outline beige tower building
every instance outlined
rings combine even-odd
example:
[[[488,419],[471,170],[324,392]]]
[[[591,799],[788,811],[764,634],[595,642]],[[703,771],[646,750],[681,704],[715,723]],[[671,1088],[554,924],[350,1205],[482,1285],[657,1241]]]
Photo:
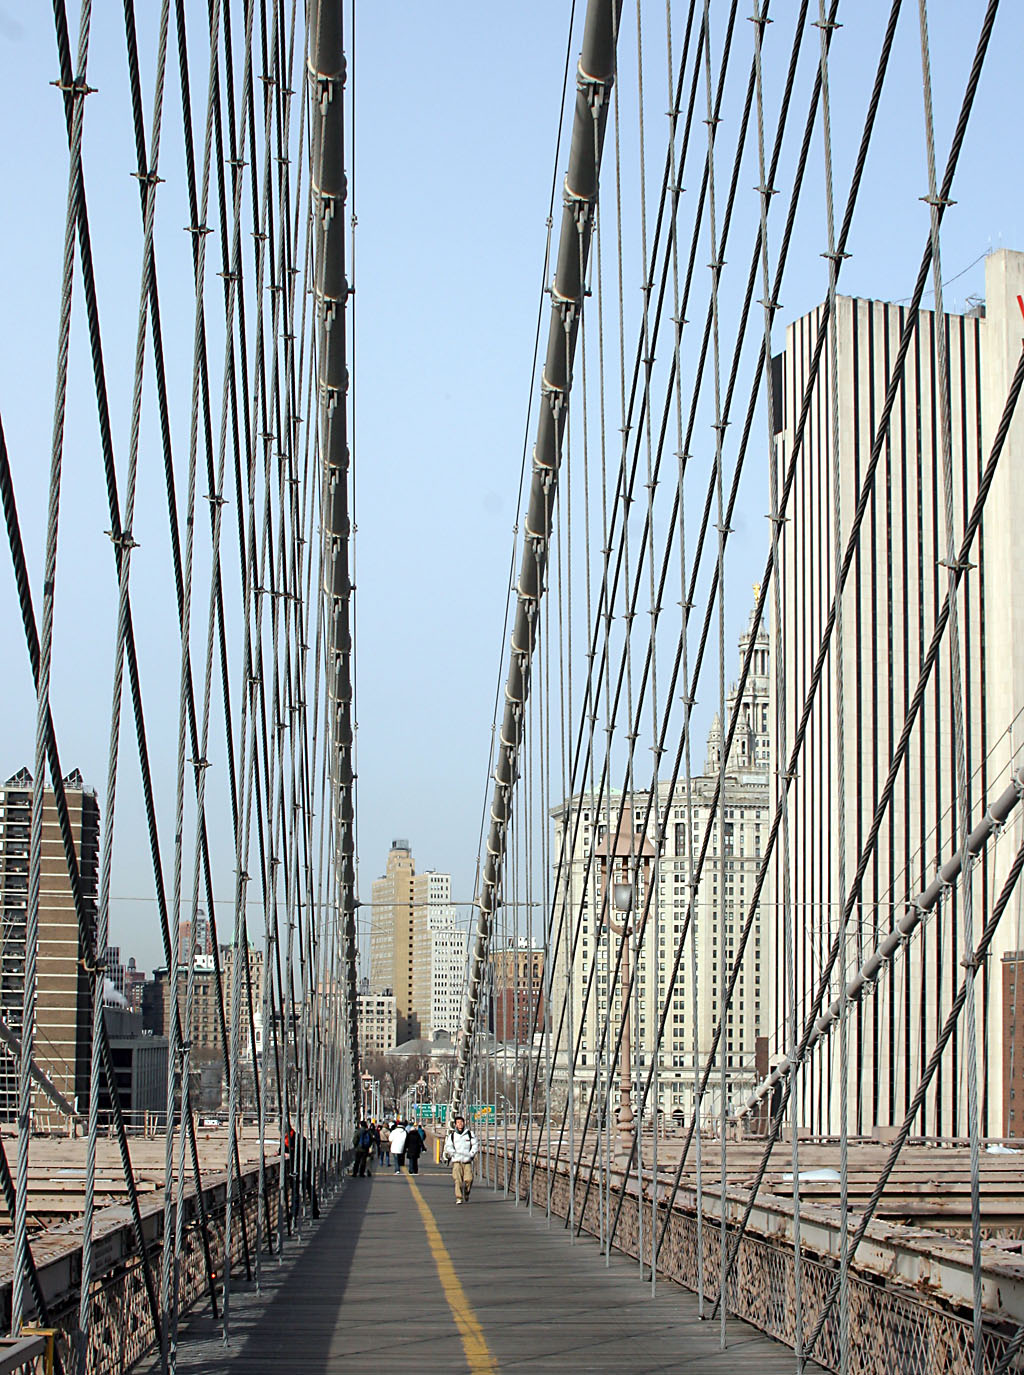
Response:
[[[560,942],[552,963],[551,1018],[553,1029],[564,1022],[557,1064],[564,1066],[569,1024],[580,1047],[575,1074],[577,1087],[592,1080],[596,1070],[602,1085],[608,1080],[601,1031],[609,1015],[613,1045],[623,1015],[623,979],[614,977],[619,936],[609,930],[605,885],[636,875],[637,913],[643,911],[648,884],[656,887],[644,935],[630,942],[629,967],[635,967],[637,991],[631,1033],[634,1084],[646,1081],[657,1043],[662,1010],[669,1003],[657,1064],[657,1104],[664,1112],[691,1113],[695,1092],[695,1032],[699,1076],[718,1021],[725,1014],[724,1054],[729,1105],[735,1109],[755,1082],[755,1051],[763,1020],[763,960],[760,916],[755,919],[730,1009],[725,1012],[725,994],[767,832],[770,742],[768,734],[769,640],[766,629],[752,621],[740,641],[741,661],[752,636],[756,642],[744,698],[733,687],[726,702],[730,716],[739,700],[741,716],[718,818],[712,821],[722,734],[717,717],[710,733],[704,774],[693,778],[689,802],[682,778],[671,795],[668,783],[662,784],[648,819],[649,793],[637,790],[631,797],[583,795],[555,810],[555,855],[560,854],[565,826],[578,831],[569,872],[566,916],[570,930],[580,921],[576,957],[569,961],[566,940]],[[695,895],[691,879],[691,854],[696,860],[707,825],[712,824],[712,839]],[[717,1114],[720,1104],[720,1058],[703,1104],[704,1115]],[[685,929],[686,912],[695,896],[696,971],[692,937]],[[675,954],[683,942],[675,988],[669,993]],[[664,844],[658,852],[658,836],[664,826]]]
[[[788,801],[791,936],[787,936],[781,859],[772,872],[767,1022],[774,1060],[788,1050],[788,968],[794,971],[798,1036],[815,1016],[815,994],[848,897],[839,887],[838,787],[844,776],[846,890],[863,851],[871,857],[826,997],[834,998],[958,846],[954,709],[962,702],[972,827],[1008,783],[1011,762],[1019,766],[1024,689],[1024,409],[1019,405],[989,494],[958,602],[963,680],[954,683],[947,631],[875,846],[867,838],[946,593],[948,556],[941,439],[938,352],[940,331],[948,347],[952,446],[954,547],[958,553],[999,424],[1024,337],[1024,255],[1000,249],[986,260],[986,301],[964,315],[920,313],[877,467],[843,601],[843,682],[845,751],[838,754],[835,649],[830,654]],[[837,378],[842,543],[849,533],[907,313],[903,306],[839,297],[836,354],[826,342],[797,462],[786,522],[780,528],[781,623],[773,636],[784,669],[787,749],[791,749],[834,593],[831,378]],[[849,1089],[849,1129],[855,1135],[902,1121],[963,976],[964,936],[958,895],[950,891],[851,1015],[850,1058],[859,1070]],[[1000,957],[1016,946],[1020,917],[1018,904],[1005,917],[987,966],[978,971],[978,1071],[982,1131],[998,1135],[1004,1124]],[[792,459],[821,308],[789,325],[784,352],[776,359],[776,458],[780,479]],[[797,1125],[822,1133],[839,1131],[837,1036],[815,1047],[813,1065],[797,1079]],[[942,1136],[966,1134],[963,1018],[914,1131]],[[973,876],[974,932],[990,913],[1024,826],[1016,812]]]
[[[398,1043],[419,1037],[421,1030],[414,1006],[414,860],[408,840],[395,839],[389,852],[385,874],[372,884],[371,955],[370,987],[373,992],[392,991],[396,1005],[396,1031]]]
[[[64,1097],[84,1111],[88,1097],[92,1003],[88,978],[81,966],[78,927],[52,788],[45,788],[44,797],[34,1058]],[[25,928],[29,879],[29,854],[33,779],[25,768],[0,787],[0,1016],[20,1039],[24,986]],[[86,788],[77,770],[63,780],[87,913],[95,919],[100,841],[99,808],[95,792]],[[0,1121],[16,1121],[18,1097],[18,1066],[8,1047],[0,1046]],[[46,1100],[36,1094],[36,1107],[46,1109]]]

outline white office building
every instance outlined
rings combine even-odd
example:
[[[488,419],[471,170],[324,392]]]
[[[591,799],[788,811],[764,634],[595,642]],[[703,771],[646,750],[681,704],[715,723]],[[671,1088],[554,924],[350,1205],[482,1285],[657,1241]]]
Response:
[[[456,909],[451,904],[451,874],[430,870],[415,874],[413,881],[413,1000],[422,1039],[433,1039],[440,1030],[454,1037],[460,1029],[466,964],[466,933],[458,925]]]
[[[723,736],[717,716],[709,736],[705,773],[692,779],[689,801],[684,782],[660,784],[656,809],[650,809],[648,792],[579,795],[555,808],[554,856],[560,855],[566,826],[570,832],[566,915],[569,934],[552,954],[551,1021],[561,1066],[567,1046],[579,1042],[574,1076],[577,1100],[596,1074],[606,1084],[608,1041],[602,1049],[602,1028],[608,1023],[614,1043],[622,1019],[623,978],[614,976],[620,937],[609,928],[605,884],[636,876],[636,911],[643,913],[648,883],[657,886],[644,933],[629,954],[638,976],[631,1031],[634,1084],[646,1082],[658,1040],[663,1008],[668,1004],[656,1067],[656,1101],[662,1112],[690,1114],[694,1103],[694,1033],[699,1067],[704,1066],[716,1026],[724,1013],[723,1044],[729,1106],[735,1108],[755,1082],[755,1054],[763,1017],[762,919],[755,913],[729,1011],[725,1011],[726,991],[753,889],[766,832],[769,779],[769,641],[766,629],[752,620],[740,641],[741,660],[753,634],[756,642],[719,814],[712,813]],[[717,1057],[703,1108],[706,1116],[719,1112],[721,1060]],[[713,835],[695,895],[691,880],[691,857],[696,861],[709,823]],[[696,954],[685,916],[692,905]],[[734,686],[726,701],[731,716],[739,696]],[[570,959],[569,944],[577,927],[575,956]],[[682,944],[674,986],[671,975]]]
[[[837,378],[842,541],[844,548],[874,445],[879,459],[842,604],[845,750],[839,759],[835,646],[829,656],[788,800],[790,941],[786,935],[781,855],[772,868],[767,1021],[773,1059],[787,1052],[787,970],[794,970],[798,1032],[815,1019],[815,996],[862,851],[871,856],[843,938],[843,954],[825,995],[833,998],[958,846],[954,709],[962,702],[972,827],[1009,781],[1011,762],[1019,767],[1024,686],[1024,423],[1019,405],[987,501],[957,603],[963,681],[953,682],[948,629],[874,846],[868,845],[872,822],[947,591],[948,559],[940,415],[939,338],[948,349],[953,481],[954,548],[959,550],[1003,411],[1024,338],[1024,255],[1000,249],[986,260],[986,300],[964,315],[920,313],[887,430],[879,436],[878,424],[907,314],[905,306],[839,297],[835,356],[827,336],[799,449],[796,440],[821,314],[820,308],[790,325],[775,370],[776,460],[780,485],[795,454],[795,477],[780,538],[782,616],[771,647],[784,666],[786,738],[791,750],[834,595],[831,377]],[[855,1135],[902,1121],[964,974],[963,916],[956,892],[948,892],[866,999],[851,1011],[849,1127]],[[978,970],[978,1072],[983,1132],[1000,1134],[1003,1123],[1000,956],[1017,943],[1020,914],[1015,900],[991,951],[991,965]],[[818,1044],[810,1071],[797,1077],[797,1125],[819,1132],[838,1132],[838,1054],[835,1036]],[[965,1135],[963,1018],[915,1129],[926,1135]],[[990,912],[1020,838],[1022,822],[1015,814],[1001,840],[973,872],[974,932]],[[844,782],[846,894],[839,890],[839,777]],[[773,758],[773,796],[777,777],[788,762]]]

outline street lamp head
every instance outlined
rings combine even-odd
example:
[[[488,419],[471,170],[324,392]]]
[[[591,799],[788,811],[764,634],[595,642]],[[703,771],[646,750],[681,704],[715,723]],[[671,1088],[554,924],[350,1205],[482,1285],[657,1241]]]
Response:
[[[614,883],[612,893],[612,905],[614,910],[621,912],[629,912],[633,910],[635,892],[633,884],[627,883]]]

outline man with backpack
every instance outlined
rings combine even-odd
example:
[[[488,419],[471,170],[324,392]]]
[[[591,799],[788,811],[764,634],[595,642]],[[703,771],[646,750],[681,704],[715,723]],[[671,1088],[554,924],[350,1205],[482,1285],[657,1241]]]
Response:
[[[443,1160],[451,1163],[457,1206],[468,1202],[473,1180],[473,1162],[479,1150],[479,1142],[474,1132],[466,1126],[465,1117],[460,1113],[455,1116],[453,1127],[446,1138],[443,1150]]]
[[[367,1121],[362,1120],[357,1127],[354,1136],[354,1147],[353,1176],[365,1177],[367,1173],[367,1164],[374,1142],[372,1132]]]

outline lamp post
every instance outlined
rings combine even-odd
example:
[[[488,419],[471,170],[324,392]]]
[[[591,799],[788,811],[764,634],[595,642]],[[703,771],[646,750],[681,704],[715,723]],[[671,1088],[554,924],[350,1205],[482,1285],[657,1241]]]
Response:
[[[435,1066],[430,1068],[426,1071],[426,1076],[429,1084],[429,1088],[431,1105],[431,1118],[436,1128],[436,1119],[437,1109],[436,1092],[437,1082],[441,1074],[441,1069]]]
[[[372,1115],[368,1105],[372,1082],[372,1077],[367,1071],[363,1071],[360,1076],[362,1091],[362,1108],[361,1117],[366,1118]]]
[[[635,911],[648,887],[655,852],[649,840],[635,833],[631,808],[624,806],[617,834],[597,853],[603,889],[611,884],[608,923],[611,931],[622,939],[621,984],[623,991],[622,1028],[619,1075],[619,1106],[616,1115],[621,1155],[627,1159],[631,1153],[635,1128],[635,1120],[632,1105],[632,1033],[629,990],[630,970],[630,939],[636,932]],[[617,921],[613,913],[620,914]]]

